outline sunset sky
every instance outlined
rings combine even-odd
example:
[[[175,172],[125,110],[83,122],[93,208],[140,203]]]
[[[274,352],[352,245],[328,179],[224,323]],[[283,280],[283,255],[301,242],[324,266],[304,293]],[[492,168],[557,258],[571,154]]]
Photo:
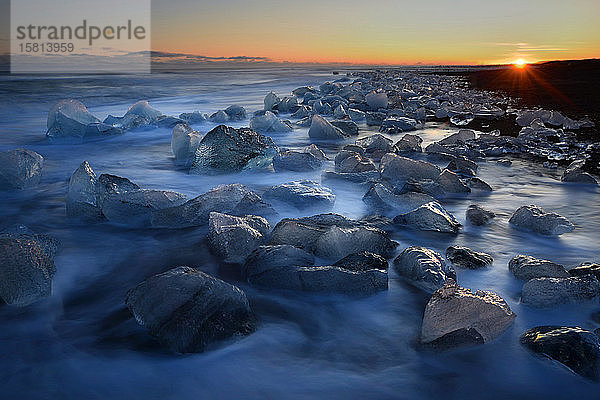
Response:
[[[172,0],[168,2],[152,1],[152,49],[158,51],[186,53],[211,57],[234,56],[267,57],[275,61],[308,62],[333,62],[379,64],[479,64],[506,63],[521,58],[529,62],[558,59],[600,58],[600,0],[509,0],[497,1],[473,0],[423,0],[417,1],[387,0],[308,0],[286,1],[262,0],[224,0],[218,1]]]

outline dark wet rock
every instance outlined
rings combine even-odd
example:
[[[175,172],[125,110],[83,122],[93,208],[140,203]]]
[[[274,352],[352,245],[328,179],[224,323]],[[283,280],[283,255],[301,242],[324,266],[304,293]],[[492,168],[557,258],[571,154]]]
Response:
[[[392,241],[384,231],[358,221],[351,220],[337,214],[320,214],[314,216],[295,219],[284,219],[277,224],[273,230],[270,244],[274,245],[283,244],[289,244],[301,248],[314,254],[318,257],[330,260],[338,260],[350,254],[363,251],[367,251],[385,256],[389,256],[398,243]]]
[[[251,129],[244,128],[236,129],[223,125],[219,125],[205,135],[199,144],[190,172],[196,174],[227,173],[238,172],[244,169],[259,168],[270,165],[278,150],[272,139],[261,134]]]
[[[518,255],[511,259],[508,265],[510,272],[517,278],[526,281],[536,278],[567,278],[569,275],[564,266],[552,262],[547,260],[539,259],[531,256],[523,255]]]
[[[444,286],[448,279],[456,279],[456,274],[453,268],[447,265],[444,259],[438,252],[422,247],[411,246],[405,249],[399,256],[395,258],[393,263],[395,271],[409,282],[427,292],[431,293]]]
[[[397,154],[405,153],[422,152],[421,145],[423,141],[422,138],[416,135],[409,134],[405,134],[395,145]]]
[[[468,193],[472,191],[460,178],[457,174],[445,168],[441,173],[437,179],[437,182],[445,193]]]
[[[461,328],[445,334],[438,338],[426,343],[421,343],[422,347],[433,350],[442,351],[464,347],[484,344],[484,339],[478,331],[474,328]]]
[[[308,180],[302,180],[282,184],[271,187],[264,192],[263,196],[268,199],[289,204],[300,210],[311,209],[331,209],[335,202],[335,196],[330,189],[316,182]]]
[[[421,341],[426,344],[440,339],[449,334],[457,337],[462,336],[463,340],[458,342],[477,343],[479,334],[485,343],[492,341],[508,329],[516,317],[515,313],[511,310],[506,301],[494,292],[479,290],[473,293],[471,290],[458,286],[454,280],[449,279],[443,287],[434,292],[426,307],[421,332]],[[470,332],[465,340],[464,334],[470,330],[475,330]],[[461,335],[455,333],[461,330]],[[445,339],[446,343],[451,337]]]
[[[423,193],[428,195],[434,198],[441,198],[446,196],[446,193],[438,182],[430,179],[416,180],[410,179],[405,183],[399,191],[399,194],[407,193],[412,192],[419,193]]]
[[[545,235],[559,235],[570,232],[574,230],[574,225],[564,217],[552,212],[547,212],[538,206],[532,205],[527,206],[523,206],[516,210],[508,222],[522,230],[529,231]]]
[[[349,110],[348,108],[348,114],[351,119],[352,120],[356,122],[362,121],[365,120],[366,117],[365,112],[364,112],[360,110],[350,108]]]
[[[487,224],[497,215],[493,212],[485,209],[477,205],[473,204],[468,207],[466,214],[466,218],[472,225],[481,226]]]
[[[242,270],[243,276],[248,279],[259,275],[271,269],[293,266],[312,266],[315,262],[315,257],[311,254],[300,248],[289,245],[264,245],[257,248],[248,256]]]
[[[53,259],[59,249],[60,243],[55,237],[47,234],[40,234],[34,232],[26,226],[17,224],[0,231],[0,238],[4,238],[19,239],[27,241],[33,241],[37,243],[49,258]]]
[[[213,342],[224,340],[232,337],[251,333],[255,327],[255,318],[251,310],[244,292],[238,288],[204,273],[188,267],[179,267],[149,278],[127,293],[126,304],[139,324],[143,326],[164,345],[173,351],[180,353],[202,352]]]
[[[496,161],[498,165],[507,166],[507,167],[512,165],[512,161],[509,159],[500,159]]]
[[[262,133],[287,132],[291,132],[293,129],[291,122],[284,120],[279,119],[273,112],[269,111],[259,111],[250,119],[249,127],[254,130]]]
[[[26,306],[50,295],[52,288],[52,280],[56,271],[55,265],[49,252],[36,238],[19,236],[20,237],[9,237],[2,235],[0,239],[0,297],[8,304],[18,306]]]
[[[269,223],[263,217],[249,215],[242,217],[233,216],[216,212],[211,212],[209,216],[209,231],[208,238],[211,249],[214,253],[220,257],[223,262],[230,263],[243,263],[251,252],[259,246],[265,243],[270,227]]]
[[[245,119],[246,119],[247,115],[245,108],[241,106],[237,105],[232,105],[227,108],[224,111],[227,115],[230,121],[241,121]]]
[[[568,367],[572,371],[586,378],[598,381],[599,377],[600,343],[599,338],[596,334],[578,327],[550,326],[540,326],[531,329],[524,333],[520,338],[521,344],[530,350],[543,356],[557,361]]]
[[[336,266],[285,266],[271,269],[259,275],[250,278],[249,281],[254,285],[271,288],[311,292],[330,293],[337,293],[355,296],[367,296],[388,289],[388,278],[386,272],[378,270],[371,270],[359,272],[351,271]]]
[[[453,265],[469,269],[478,269],[490,266],[493,262],[493,258],[488,254],[475,251],[467,247],[461,246],[452,246],[447,248],[446,253],[446,257]]]
[[[583,263],[568,270],[569,276],[578,276],[591,275],[596,277],[600,282],[600,264],[596,263]]]
[[[308,134],[311,139],[316,140],[338,140],[345,139],[346,135],[341,129],[333,125],[323,117],[319,115],[313,115],[312,120]]]
[[[392,210],[398,213],[407,213],[421,206],[430,202],[435,201],[433,197],[423,193],[412,192],[408,192],[400,194],[395,194],[391,188],[384,184],[380,183],[375,183],[363,197],[363,201],[372,208],[383,211]]]
[[[419,160],[415,160],[390,153],[383,156],[381,160],[380,169],[382,177],[393,182],[404,182],[410,179],[418,180],[427,179],[436,180],[442,171],[435,165],[425,161]]]
[[[419,125],[417,121],[411,118],[403,117],[389,117],[381,121],[379,131],[384,133],[391,134],[396,134],[404,132],[413,131],[417,129]]]
[[[17,149],[0,152],[0,190],[23,189],[39,185],[44,165],[44,158],[39,154],[31,150],[25,149]]]
[[[185,202],[185,196],[177,192],[143,189],[128,191],[107,196],[102,202],[102,213],[110,222],[134,227],[150,227],[154,212],[165,209],[181,205]]]
[[[335,120],[331,122],[332,125],[338,128],[342,131],[345,136],[357,136],[359,133],[359,129],[358,125],[354,122],[350,120]]]
[[[202,137],[201,133],[192,129],[188,124],[177,124],[173,129],[171,140],[171,148],[177,162],[190,163],[193,159]]]
[[[453,134],[437,142],[439,144],[443,146],[454,145],[464,143],[470,140],[475,140],[475,135],[474,131],[467,129],[462,129],[458,132]]]
[[[354,143],[364,149],[364,154],[378,162],[384,155],[388,153],[394,153],[396,150],[392,140],[387,138],[380,134],[375,134],[365,138],[359,139]]]
[[[329,159],[325,155],[316,145],[313,144],[300,151],[290,150],[283,151],[274,156],[273,161],[273,166],[276,171],[292,171],[303,172],[316,170],[322,168],[323,164]]]
[[[98,198],[99,193],[97,179],[96,175],[87,161],[84,161],[72,175],[69,182],[69,186],[66,203],[66,212],[68,217],[74,218],[78,218],[89,221],[97,221],[102,219],[103,217]]]
[[[240,184],[232,184],[228,185],[221,185],[201,195],[178,206],[155,211],[152,216],[152,226],[163,228],[182,228],[198,226],[207,224],[210,212],[214,211],[216,212],[239,215],[258,215],[266,218],[270,218],[277,214],[270,204],[264,202],[260,196],[245,186]]]
[[[457,156],[451,160],[448,165],[447,169],[461,175],[466,176],[471,176],[469,177],[475,176],[478,166],[475,162],[463,156]]]
[[[596,298],[600,293],[600,284],[594,276],[586,275],[587,276],[564,278],[537,278],[527,281],[523,287],[521,301],[525,304],[535,307],[542,308],[552,307],[567,303],[579,302]]]
[[[307,118],[311,116],[311,108],[307,106],[300,106],[291,116],[291,118],[296,119],[302,119]]]
[[[343,173],[332,171],[325,171],[322,175],[322,180],[341,180],[356,183],[363,184],[376,181],[381,177],[378,171],[369,171],[354,173]]]
[[[206,117],[198,111],[193,111],[195,112],[187,113],[183,113],[179,115],[179,119],[183,120],[186,124],[197,124],[202,123],[206,121]]]
[[[369,126],[381,126],[383,122],[386,118],[386,114],[381,112],[366,112],[365,115],[366,124]]]
[[[489,192],[493,191],[493,188],[488,184],[484,181],[479,178],[475,177],[472,177],[467,180],[468,187],[472,190],[476,190],[480,191]]]
[[[394,218],[395,223],[409,226],[415,229],[426,231],[432,231],[448,233],[458,233],[461,227],[455,217],[446,210],[437,202],[431,202],[418,207],[418,208],[407,213],[401,214]]]
[[[378,270],[387,271],[388,267],[388,261],[383,257],[377,254],[365,251],[362,252],[354,253],[347,256],[333,264],[334,267],[339,267],[351,271],[360,272],[374,269]]]
[[[293,95],[299,97],[303,97],[308,93],[314,93],[315,91],[315,89],[313,87],[309,86],[304,86],[294,89],[292,92]]]
[[[360,153],[355,151],[343,150],[335,156],[335,168],[336,172],[347,173],[358,173],[370,171],[376,171],[377,168],[373,162]]]
[[[583,168],[585,164],[585,160],[579,160],[571,163],[567,168],[561,177],[561,181],[566,182],[579,183],[592,184],[597,185],[598,181],[590,174],[584,171]]]

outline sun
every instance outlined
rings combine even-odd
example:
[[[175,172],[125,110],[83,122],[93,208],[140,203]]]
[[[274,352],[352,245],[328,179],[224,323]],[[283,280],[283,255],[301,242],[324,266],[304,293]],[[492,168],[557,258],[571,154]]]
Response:
[[[518,59],[513,62],[515,63],[513,63],[516,68],[524,68],[527,64],[528,63],[524,60],[522,59]]]

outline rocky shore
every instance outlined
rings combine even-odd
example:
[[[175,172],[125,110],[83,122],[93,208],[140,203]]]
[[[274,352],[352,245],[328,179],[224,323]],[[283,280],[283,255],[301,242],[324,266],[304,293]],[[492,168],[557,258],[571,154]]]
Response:
[[[508,217],[472,203],[472,195],[493,192],[495,184],[477,177],[480,163],[497,162],[510,170],[511,158],[524,158],[563,170],[560,184],[584,189],[598,185],[600,143],[578,136],[579,131],[597,129],[592,119],[573,119],[558,110],[516,109],[506,97],[465,87],[457,77],[383,70],[353,73],[318,87],[300,87],[285,95],[266,93],[263,109],[252,113],[236,104],[207,116],[198,112],[167,116],[143,100],[133,105],[123,116],[98,119],[78,100],[63,100],[49,111],[46,136],[56,147],[66,140],[93,141],[152,127],[172,128],[171,146],[174,170],[192,175],[310,173],[310,178],[256,188],[236,183],[207,188],[191,198],[175,191],[144,188],[128,178],[94,171],[94,160],[83,157],[65,188],[65,214],[73,223],[108,224],[125,229],[147,229],[159,231],[203,230],[210,250],[224,264],[236,269],[244,280],[230,283],[188,266],[173,267],[153,276],[140,276],[140,284],[129,291],[124,301],[133,318],[164,346],[177,353],[201,352],[224,340],[245,336],[261,328],[261,315],[255,312],[242,287],[250,286],[264,292],[283,291],[363,298],[387,291],[391,274],[427,297],[418,347],[438,351],[489,343],[511,328],[517,316],[509,307],[516,302],[532,308],[550,308],[571,303],[598,301],[600,266],[583,258],[577,267],[568,267],[527,255],[516,255],[508,265],[497,265],[487,249],[453,245],[453,238],[463,234],[465,226],[447,208],[450,201],[468,204],[463,222],[483,230],[500,223],[544,241],[568,234],[579,228],[566,217],[534,204],[522,204]],[[23,307],[51,296],[52,279],[60,265],[53,264],[58,245],[54,239],[21,227],[0,232],[0,297],[11,306]],[[600,344],[595,333],[569,325],[532,327],[520,337],[524,347],[557,360],[585,378],[598,379]],[[4,191],[28,190],[39,185],[45,157],[30,150],[18,149],[0,153],[0,189]],[[520,299],[503,298],[492,290],[460,287],[462,277],[490,268],[504,268],[523,284]],[[368,214],[356,220],[331,211],[338,198],[329,184],[342,181],[360,193]],[[441,234],[446,243],[445,255],[420,243],[400,247],[396,232]],[[418,131],[431,121],[449,124],[455,132],[424,147]],[[305,128],[312,144],[299,150],[280,148],[273,137]],[[281,213],[292,208],[302,215],[297,218],[282,218]],[[356,138],[363,129],[379,131],[363,138]],[[204,133],[201,126],[208,121],[218,125]],[[234,122],[249,126],[237,128],[228,125]]]

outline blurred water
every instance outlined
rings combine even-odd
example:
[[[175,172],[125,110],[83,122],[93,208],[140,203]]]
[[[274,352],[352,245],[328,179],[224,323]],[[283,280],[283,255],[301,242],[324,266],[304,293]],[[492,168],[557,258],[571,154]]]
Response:
[[[289,69],[225,70],[143,76],[0,77],[0,151],[25,146],[42,154],[46,161],[42,183],[37,189],[0,194],[0,227],[21,222],[36,231],[52,234],[62,241],[52,297],[23,309],[0,305],[0,398],[78,399],[319,398],[522,398],[598,398],[599,386],[572,374],[558,364],[532,356],[519,345],[518,336],[528,328],[544,324],[578,325],[590,329],[598,327],[588,316],[599,307],[596,302],[565,306],[550,310],[534,310],[518,303],[522,284],[508,272],[509,258],[520,252],[572,266],[585,261],[599,261],[600,225],[599,189],[560,183],[557,173],[521,160],[507,168],[490,161],[480,163],[479,176],[494,187],[492,194],[451,199],[443,204],[465,225],[462,235],[452,236],[397,229],[392,238],[400,242],[398,252],[410,245],[422,245],[441,251],[455,243],[493,254],[494,266],[482,271],[457,270],[459,283],[469,288],[494,290],[504,297],[518,316],[513,326],[497,340],[484,346],[437,354],[415,350],[427,296],[397,279],[390,268],[390,291],[359,300],[336,296],[257,290],[240,281],[238,268],[221,265],[207,250],[204,228],[181,230],[138,230],[106,225],[85,225],[66,220],[64,202],[70,175],[84,159],[89,161],[97,173],[124,175],[144,187],[175,190],[192,197],[222,183],[241,182],[256,189],[300,178],[320,179],[320,173],[247,173],[223,176],[192,176],[175,166],[170,150],[170,129],[158,129],[133,132],[103,141],[76,145],[49,144],[44,137],[47,112],[53,103],[64,98],[78,98],[97,116],[122,115],[136,100],[149,99],[153,107],[171,115],[198,110],[207,114],[237,103],[252,111],[262,108],[262,99],[269,90],[285,95],[296,87],[333,79],[328,71]],[[222,344],[203,354],[176,356],[161,349],[131,317],[124,305],[125,292],[149,276],[179,265],[193,266],[243,287],[261,321],[258,331],[246,338]],[[526,204],[536,204],[569,217],[577,229],[559,238],[540,237],[511,229],[507,221],[514,209]],[[355,219],[368,213],[361,199],[367,188],[345,183],[327,183],[337,195],[334,211]],[[465,224],[465,211],[470,203],[481,204],[499,214],[494,223],[481,229]],[[306,128],[272,136],[281,147],[298,148],[309,144]],[[454,132],[446,126],[431,124],[418,133],[428,143]],[[324,146],[331,157],[346,143]],[[297,211],[280,209],[282,216],[302,216]],[[206,123],[194,127],[205,133],[215,125]],[[361,125],[361,138],[375,131]]]

